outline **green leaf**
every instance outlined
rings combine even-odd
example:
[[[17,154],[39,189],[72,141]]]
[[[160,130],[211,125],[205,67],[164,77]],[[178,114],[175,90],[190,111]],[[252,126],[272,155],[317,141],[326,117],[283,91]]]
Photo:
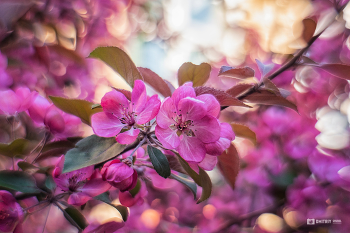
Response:
[[[163,177],[166,178],[170,176],[171,172],[170,168],[169,163],[166,157],[160,150],[149,145],[147,146],[147,150],[153,166],[158,174]]]
[[[195,182],[196,183],[200,186],[201,186],[201,180],[199,174],[196,173],[182,157],[177,153],[175,153],[177,156],[181,165],[186,172]]]
[[[197,185],[193,181],[178,175],[172,173],[169,178],[175,179],[176,180],[183,184],[190,189],[190,190],[193,194],[194,195],[194,199],[197,199],[196,192],[197,194]]]
[[[31,175],[38,172],[43,173],[45,173],[45,171],[40,168],[33,165],[27,162],[21,161],[17,163],[18,167],[20,167],[22,170]]]
[[[57,187],[55,181],[54,181],[52,176],[47,176],[45,181],[45,185],[49,190],[53,190]]]
[[[94,197],[94,199],[104,202],[109,205],[117,209],[120,213],[122,217],[124,222],[127,221],[129,214],[128,208],[122,205],[118,205],[112,204],[110,199],[109,196],[108,192],[106,192]]]
[[[67,207],[69,208],[64,209],[64,215],[69,222],[73,225],[77,225],[81,228],[79,229],[85,229],[88,225],[88,223],[84,216],[80,211],[75,208],[71,207]],[[73,220],[74,222],[73,224],[72,222]],[[75,223],[77,224],[74,224]]]
[[[134,81],[138,79],[143,80],[143,79],[140,73],[131,59],[123,50],[117,47],[99,47],[90,53],[89,57],[92,58],[97,58],[101,60],[108,65],[123,77],[130,86],[133,87],[134,85]]]
[[[42,152],[43,153],[54,149],[63,148],[68,148],[70,149],[75,147],[75,144],[73,142],[65,140],[61,140],[63,141],[57,141],[50,143],[47,144],[43,147]]]
[[[93,104],[91,107],[91,109],[100,108],[102,108],[101,104]]]
[[[65,158],[63,173],[73,171],[82,168],[100,163],[110,159],[122,152],[126,145],[122,145],[116,142],[115,137],[107,138],[99,137],[96,135],[92,135],[83,139],[76,144],[76,147],[70,150],[66,153]]]
[[[36,182],[34,178],[30,175],[22,171],[13,171],[3,170],[5,171],[0,171],[0,186],[6,188],[22,192],[23,193],[39,193],[42,191],[36,186]]]
[[[110,198],[109,197],[109,192],[107,192],[109,191],[105,192],[99,195],[94,197],[94,199],[104,202],[108,204],[112,203],[111,202]]]
[[[206,172],[201,168],[199,166],[199,175],[201,180],[202,192],[200,199],[197,201],[197,205],[198,204],[206,200],[211,196],[212,188],[212,183],[210,178]]]
[[[179,86],[180,86],[187,82],[193,82],[193,87],[201,86],[208,80],[210,75],[211,67],[208,63],[201,63],[200,65],[196,65],[192,63],[188,62],[186,62],[179,68],[178,73],[178,82]]]
[[[141,188],[141,183],[139,179],[138,178],[136,186],[131,190],[129,190],[129,193],[133,196],[131,197],[135,197],[139,192]]]
[[[0,144],[0,154],[9,157],[17,157],[15,156],[22,158],[30,152],[33,148],[33,144],[29,141],[26,139],[20,138],[13,141],[9,144]]]
[[[218,157],[218,166],[220,171],[226,180],[232,188],[233,190],[235,186],[236,177],[237,178],[240,166],[240,162],[238,153],[234,145],[232,144],[231,143],[230,147],[219,156]]]
[[[99,108],[91,109],[94,104],[85,100],[75,99],[70,99],[59,97],[49,96],[49,97],[52,101],[54,105],[63,111],[70,114],[74,115],[78,117],[86,124],[91,125],[91,116],[96,113],[101,111],[103,110]]]

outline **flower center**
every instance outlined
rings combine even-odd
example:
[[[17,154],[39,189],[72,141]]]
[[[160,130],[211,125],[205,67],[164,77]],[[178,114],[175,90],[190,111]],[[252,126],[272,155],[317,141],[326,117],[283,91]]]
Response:
[[[169,127],[174,130],[177,130],[177,135],[179,136],[183,133],[187,135],[188,136],[195,136],[193,131],[189,128],[194,125],[192,120],[189,120],[183,121],[182,116],[182,114],[178,114],[175,119],[173,117],[172,119],[174,120],[174,124],[173,124]]]
[[[129,111],[129,107],[124,107],[123,105],[123,111],[122,115],[119,119],[123,125],[124,124],[125,124],[129,126],[133,126],[135,123],[135,117],[137,116],[134,111]],[[133,109],[131,104],[130,108]],[[134,103],[129,103],[132,104]]]
[[[87,181],[82,179],[85,177],[85,173],[79,172],[81,173],[77,173],[68,178],[68,186],[69,190],[73,192],[75,191]]]

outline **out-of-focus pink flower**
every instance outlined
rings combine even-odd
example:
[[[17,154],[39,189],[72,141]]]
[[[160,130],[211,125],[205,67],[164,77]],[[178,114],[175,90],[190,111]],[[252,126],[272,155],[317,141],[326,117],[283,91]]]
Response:
[[[54,180],[59,188],[66,192],[72,192],[68,199],[68,203],[72,205],[83,205],[89,200],[98,195],[105,192],[110,189],[110,185],[106,182],[104,182],[97,174],[100,172],[94,170],[93,166],[86,167],[81,169],[66,173],[62,173],[64,162],[64,158],[62,155],[60,160],[53,171],[53,176]]]
[[[157,137],[164,147],[170,149],[176,149],[179,153],[186,161],[198,163],[202,161],[207,153],[205,144],[217,142],[220,138],[220,124],[217,118],[220,112],[220,105],[213,95],[205,94],[197,96],[191,82],[187,83],[175,90],[172,96],[165,99],[157,116],[157,125],[155,131]]]
[[[23,216],[23,212],[21,206],[17,203],[15,198],[14,198],[10,192],[2,190],[0,190],[0,231],[3,232],[13,232],[17,224],[21,221]]]
[[[41,96],[37,96],[32,105],[28,110],[31,117],[35,122],[40,124],[46,126],[51,133],[55,135],[55,137],[59,139],[61,138],[65,138],[73,136],[77,136],[79,134],[78,127],[81,122],[79,118],[69,114],[64,113],[55,106],[49,103],[47,99]]]
[[[114,187],[118,188],[122,192],[133,189],[136,185],[137,181],[137,173],[130,165],[120,161],[121,160],[115,159],[104,164],[104,165],[101,171],[102,177],[102,178]]]
[[[0,91],[0,113],[1,111],[8,115],[15,115],[15,114],[20,112],[25,111],[31,106],[34,100],[38,93],[36,92],[31,92],[28,88],[24,87],[20,87],[15,90],[16,91],[10,90]]]
[[[100,225],[96,224],[89,224],[89,226],[88,227],[84,229],[83,233],[112,233],[117,232],[117,230],[123,227],[124,227],[125,223],[123,222],[118,222],[112,221]]]
[[[134,196],[132,196],[130,192],[121,192],[119,193],[119,197],[120,203],[124,206],[130,207],[136,205],[142,205],[144,202],[144,197],[147,196],[148,192],[145,185],[141,181],[141,186],[139,192]]]
[[[122,93],[115,90],[107,93],[102,99],[101,104],[104,112],[97,113],[92,116],[91,121],[93,130],[98,136],[107,137],[111,137],[117,135],[116,140],[122,144],[128,144],[135,141],[140,131],[137,126],[147,123],[155,117],[159,111],[160,103],[159,97],[156,94],[148,99],[147,97],[145,85],[142,80],[137,80],[136,79],[130,102]],[[120,133],[121,129],[126,129],[125,132]]]

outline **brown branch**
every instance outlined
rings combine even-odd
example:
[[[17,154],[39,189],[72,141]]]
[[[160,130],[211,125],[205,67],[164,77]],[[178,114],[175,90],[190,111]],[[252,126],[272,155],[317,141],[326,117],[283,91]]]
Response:
[[[239,217],[235,219],[229,221],[223,224],[218,230],[214,231],[216,233],[223,232],[227,232],[224,230],[226,230],[230,227],[235,224],[239,224],[246,220],[248,220],[252,218],[260,215],[264,213],[273,212],[275,212],[277,208],[278,208],[284,204],[285,202],[285,200],[283,199],[275,204],[259,210],[253,211],[249,213],[242,215]]]
[[[302,56],[311,46],[319,37],[331,24],[334,20],[328,24],[320,33],[312,37],[305,48],[301,49],[293,58],[289,60],[277,70],[273,73],[267,77],[267,79],[272,80],[285,71],[291,68],[297,64],[297,62]],[[259,88],[263,86],[264,84],[265,83],[261,82],[260,83],[255,86],[254,86],[244,93],[238,96],[237,99],[242,100],[248,96],[256,92]],[[336,11],[340,12],[335,16],[337,17],[342,11],[346,6],[348,4],[346,4]],[[229,107],[230,106],[223,106],[222,105],[221,110],[223,110]]]

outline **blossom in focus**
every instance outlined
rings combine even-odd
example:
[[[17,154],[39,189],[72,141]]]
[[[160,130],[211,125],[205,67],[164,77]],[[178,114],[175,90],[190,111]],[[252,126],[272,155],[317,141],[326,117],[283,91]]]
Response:
[[[31,92],[28,88],[24,87],[19,87],[14,91],[10,89],[2,91],[0,91],[0,113],[2,112],[8,115],[14,115],[20,112],[25,111],[31,106],[36,97],[38,93],[36,92]]]
[[[110,185],[106,182],[103,181],[101,177],[98,177],[99,172],[93,170],[95,169],[91,166],[80,169],[66,173],[62,173],[64,162],[64,158],[65,157],[61,156],[60,160],[53,171],[53,176],[54,180],[59,188],[63,191],[72,193],[68,199],[68,203],[72,205],[83,205],[89,200],[98,195],[105,192],[110,189]]]
[[[117,159],[115,159],[104,164],[104,165],[101,171],[102,177],[102,178],[114,187],[118,188],[122,192],[133,189],[136,185],[137,181],[137,173],[131,166],[131,162],[127,164],[127,162],[123,162]],[[129,162],[128,159],[124,160]]]
[[[217,142],[220,138],[220,124],[217,118],[220,112],[220,104],[212,94],[205,94],[197,96],[191,83],[187,83],[175,90],[172,96],[165,99],[157,116],[157,125],[155,131],[157,137],[166,149],[176,149],[179,153],[186,161],[198,163],[202,161],[207,153],[206,144]]]
[[[94,114],[91,118],[92,127],[94,131],[98,136],[107,137],[111,137],[117,135],[116,139],[118,143],[125,144],[129,144],[135,141],[140,131],[138,127],[143,124],[147,123],[155,117],[159,111],[160,103],[159,97],[156,94],[149,98],[147,97],[145,84],[141,80],[137,80],[136,79],[130,102],[122,93],[115,90],[109,92],[102,98],[101,105],[103,109],[103,112]],[[122,129],[127,131],[120,133]]]
[[[23,212],[21,206],[17,203],[15,198],[14,198],[10,192],[4,190],[0,190],[0,231],[3,232],[13,232],[13,231],[16,226],[21,220],[23,216]]]

